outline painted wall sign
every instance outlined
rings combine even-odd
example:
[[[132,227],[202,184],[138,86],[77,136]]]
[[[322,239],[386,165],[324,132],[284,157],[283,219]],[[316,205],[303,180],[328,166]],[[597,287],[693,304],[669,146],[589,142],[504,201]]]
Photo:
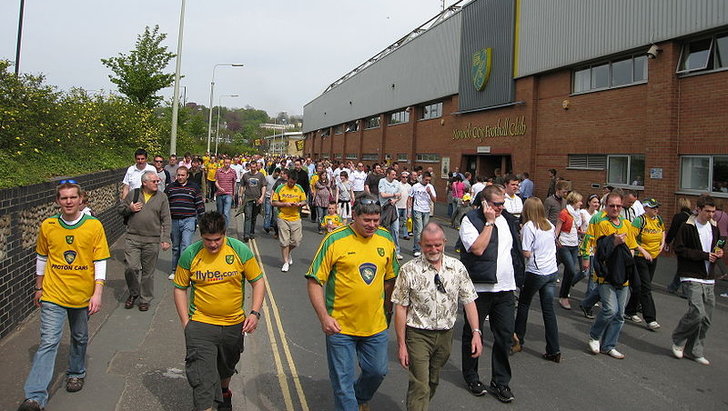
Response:
[[[470,122],[466,129],[453,129],[453,140],[460,140],[465,139],[481,141],[486,138],[512,136],[518,136],[525,135],[527,131],[527,126],[525,122],[525,116],[521,116],[514,119],[506,118],[499,119],[495,125],[473,126]]]
[[[482,91],[488,82],[490,76],[492,63],[492,48],[485,48],[480,50],[479,50],[472,55],[471,74],[474,87],[478,91]]]
[[[489,146],[478,146],[477,149],[477,153],[491,153],[491,147]]]

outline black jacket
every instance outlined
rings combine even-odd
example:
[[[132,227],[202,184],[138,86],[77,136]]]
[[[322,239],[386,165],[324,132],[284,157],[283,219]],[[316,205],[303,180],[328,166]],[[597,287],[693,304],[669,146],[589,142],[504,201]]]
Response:
[[[503,234],[498,232],[497,227],[494,226],[490,241],[488,246],[480,256],[474,254],[466,251],[459,239],[456,248],[461,250],[461,260],[467,269],[473,283],[480,283],[493,284],[497,283],[496,271],[498,255],[498,237]],[[511,257],[514,270],[514,275],[516,284],[519,288],[522,287],[525,277],[525,265],[521,249],[519,220],[507,211],[503,210],[502,215],[508,223],[513,243],[511,250]],[[467,213],[466,216],[479,232],[483,231],[485,223],[485,218],[482,210],[478,208]]]
[[[666,244],[671,244],[673,241],[677,233],[679,228],[685,223],[692,214],[689,209],[682,209],[680,212],[674,215],[671,221],[671,225],[666,235]]]
[[[635,287],[639,287],[638,281],[638,276],[636,275],[634,258],[630,249],[624,244],[614,246],[614,234],[606,236],[601,236],[596,243],[594,268],[600,278],[603,278],[605,282],[615,287],[620,288],[629,284]]]
[[[677,272],[680,277],[685,277],[703,279],[715,279],[715,263],[710,263],[708,272],[706,270],[705,261],[709,259],[709,254],[703,251],[696,225],[696,216],[690,216],[686,222],[680,227],[674,240],[673,247],[677,256],[678,263]],[[712,220],[710,222],[713,235],[711,242],[711,251],[715,248],[717,242],[720,236],[719,230]]]

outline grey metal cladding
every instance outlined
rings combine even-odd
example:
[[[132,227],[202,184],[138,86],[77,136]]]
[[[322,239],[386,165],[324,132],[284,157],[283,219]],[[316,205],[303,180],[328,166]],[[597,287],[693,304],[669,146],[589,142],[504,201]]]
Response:
[[[604,57],[629,50],[649,45],[710,29],[728,25],[728,1],[723,0],[520,0],[519,44],[517,78]]]
[[[460,51],[461,21],[459,12],[421,34],[331,90],[319,96],[304,106],[304,121],[303,131],[308,132],[385,112],[392,111],[415,104],[457,94]]]
[[[464,7],[462,13],[462,33],[459,78],[459,111],[465,111],[513,102],[515,91],[513,75],[514,14],[515,8],[514,0],[480,0],[471,3]],[[485,48],[492,48],[492,66],[489,80],[482,91],[478,91],[473,83],[473,77],[471,73],[472,59],[474,53]]]

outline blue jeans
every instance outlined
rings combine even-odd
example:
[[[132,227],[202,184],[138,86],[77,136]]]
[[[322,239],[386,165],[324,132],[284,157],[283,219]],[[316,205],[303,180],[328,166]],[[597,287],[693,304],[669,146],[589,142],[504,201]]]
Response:
[[[396,253],[398,254],[400,253],[399,236],[398,236],[400,225],[400,220],[398,219],[394,221],[387,228],[389,231],[392,237],[396,247]]]
[[[586,273],[588,280],[586,292],[584,299],[580,303],[581,306],[587,310],[591,308],[599,301],[599,297],[598,284],[593,278],[594,270],[593,266],[594,258],[593,256],[589,256],[590,262],[588,271]]]
[[[399,224],[400,229],[398,234],[403,238],[408,236],[407,227],[406,221],[407,221],[406,209],[404,208],[398,208],[398,212]]]
[[[244,223],[244,232],[243,234],[244,238],[251,238],[255,233],[255,228],[257,217],[260,213],[261,209],[261,205],[258,204],[256,200],[246,200],[244,203],[245,220]]]
[[[558,276],[558,272],[548,275],[539,275],[527,272],[523,288],[522,288],[518,302],[517,316],[515,322],[515,332],[522,345],[525,341],[526,329],[531,300],[537,291],[539,294],[541,307],[545,330],[546,346],[546,354],[556,354],[560,352],[557,318],[555,313],[553,300],[555,296],[555,292]]]
[[[419,242],[421,233],[424,227],[429,221],[429,212],[421,212],[413,210],[412,212],[413,224],[413,235],[414,239],[413,252],[420,252],[420,246]]]
[[[232,196],[228,194],[216,195],[216,210],[224,216],[226,224],[226,227],[229,227],[230,217],[230,213],[232,202]]]
[[[176,268],[180,255],[191,243],[196,227],[196,217],[186,217],[188,218],[176,219],[172,219],[171,240],[172,238],[172,267],[171,271],[174,272]]]
[[[630,292],[628,286],[617,288],[610,284],[598,284],[599,295],[602,303],[601,309],[589,333],[592,340],[601,340],[600,348],[602,352],[608,352],[616,346],[624,321],[624,314],[625,308]]]
[[[71,338],[67,376],[83,378],[86,374],[85,363],[85,357],[88,340],[88,308],[67,308],[48,302],[41,302],[40,331],[41,337],[39,346],[34,357],[32,367],[24,386],[25,398],[37,401],[42,407],[46,406],[48,398],[48,387],[53,378],[55,361],[63,331],[64,320],[68,318],[71,334]]]
[[[276,217],[275,215],[275,211],[272,205],[271,198],[267,196],[264,203],[264,212],[265,214],[263,224],[263,229],[268,230],[273,229],[277,231],[277,225],[275,221]]]
[[[335,409],[339,411],[358,411],[358,405],[370,401],[386,375],[388,370],[388,355],[387,351],[388,339],[388,331],[384,331],[367,337],[352,336],[343,334],[335,334],[326,337],[327,356],[329,368],[329,374],[335,398]],[[355,381],[356,363],[357,358],[361,374]]]
[[[578,275],[579,267],[578,246],[562,246],[557,249],[557,252],[564,266],[563,278],[559,295],[560,298],[568,298],[574,277]]]

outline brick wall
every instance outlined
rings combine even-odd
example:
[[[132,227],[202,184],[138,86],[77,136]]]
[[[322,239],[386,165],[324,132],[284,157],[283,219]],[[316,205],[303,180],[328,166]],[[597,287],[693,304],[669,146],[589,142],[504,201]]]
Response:
[[[35,309],[32,300],[35,272],[35,243],[40,222],[45,218],[58,212],[58,208],[54,203],[56,182],[50,182],[23,187],[0,190],[0,340],[7,335]],[[124,231],[122,220],[114,208],[117,202],[120,182],[126,169],[116,169],[80,176],[73,178],[88,192],[89,205],[103,223],[109,244],[115,242]]]

